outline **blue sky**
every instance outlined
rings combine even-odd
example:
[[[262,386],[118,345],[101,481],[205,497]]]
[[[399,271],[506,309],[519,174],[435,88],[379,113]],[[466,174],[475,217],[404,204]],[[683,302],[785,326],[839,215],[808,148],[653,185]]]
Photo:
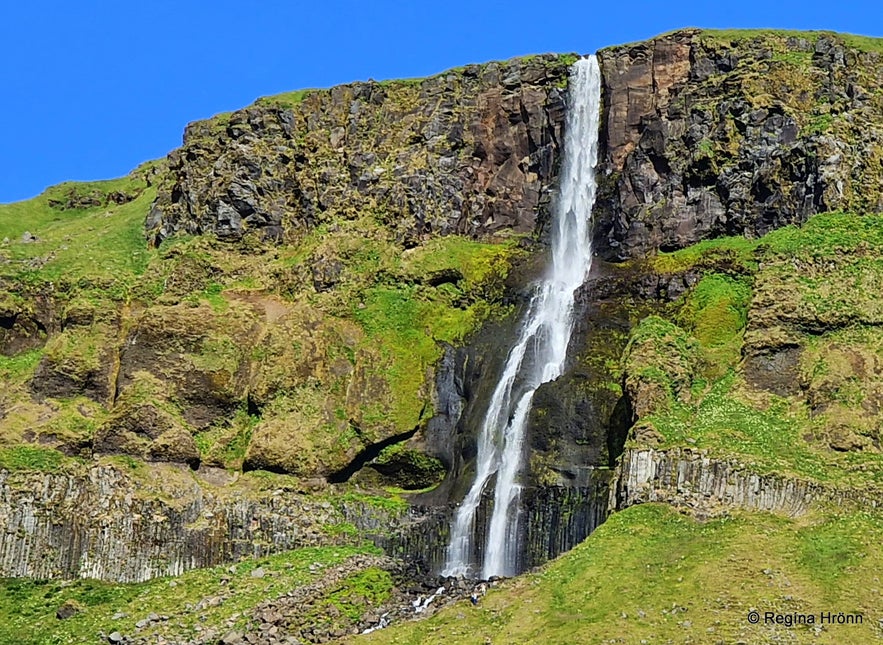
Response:
[[[247,105],[260,96],[307,87],[323,87],[355,80],[424,76],[463,64],[549,51],[590,53],[604,46],[642,39],[680,27],[764,27],[835,30],[883,37],[883,14],[876,2],[827,2],[781,0],[685,3],[674,2],[514,0],[502,3],[485,0],[366,1],[318,0],[314,2],[242,0],[128,2],[9,0],[0,15],[0,203],[27,198],[60,181],[99,179],[123,175],[142,161],[161,157],[179,144],[185,123]]]

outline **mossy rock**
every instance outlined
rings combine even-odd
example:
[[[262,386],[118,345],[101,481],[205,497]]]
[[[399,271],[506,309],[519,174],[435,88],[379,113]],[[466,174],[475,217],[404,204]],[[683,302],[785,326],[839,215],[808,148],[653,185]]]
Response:
[[[108,402],[113,394],[114,363],[117,341],[115,328],[105,323],[98,323],[87,326],[69,328],[51,338],[44,348],[43,356],[30,384],[32,391],[39,396],[58,398],[68,398],[83,395],[102,403]]]
[[[636,417],[642,418],[676,401],[689,402],[694,377],[697,373],[701,356],[699,343],[678,326],[658,316],[648,316],[634,329],[624,355],[623,372],[623,388],[629,397]]]
[[[327,407],[325,395],[317,389],[307,386],[277,398],[263,411],[263,418],[255,426],[243,461],[243,470],[264,470],[307,477],[316,475],[323,476],[343,468],[363,446],[358,435],[345,419],[339,419]]]
[[[137,375],[135,383],[122,395],[110,417],[96,430],[93,445],[94,452],[101,454],[123,454],[154,461],[165,461],[188,464],[196,468],[200,462],[200,454],[192,433],[183,419],[179,410],[165,398],[165,385],[146,371]]]
[[[370,463],[371,467],[382,475],[392,485],[407,490],[419,490],[429,488],[439,484],[445,475],[445,468],[439,460],[404,444],[396,444],[386,448]]]

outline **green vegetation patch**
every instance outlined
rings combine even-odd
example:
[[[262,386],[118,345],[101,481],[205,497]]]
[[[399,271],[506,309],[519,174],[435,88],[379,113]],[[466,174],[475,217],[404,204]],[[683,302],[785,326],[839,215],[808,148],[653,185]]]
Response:
[[[197,638],[200,631],[210,627],[228,630],[225,620],[235,615],[234,624],[241,629],[247,620],[247,612],[263,601],[309,583],[321,581],[324,568],[339,564],[355,554],[378,553],[376,548],[339,546],[300,549],[260,559],[243,561],[236,564],[190,571],[176,578],[161,578],[138,584],[112,584],[93,580],[41,581],[26,579],[0,579],[0,642],[26,645],[75,644],[97,642],[97,633],[117,630],[126,634],[135,634],[135,623],[152,612],[168,616],[170,620],[153,624],[138,633],[152,637],[163,635],[174,640]],[[388,585],[376,571],[368,570],[362,576],[354,575],[352,589],[372,599],[381,597]],[[338,589],[326,600],[352,612],[360,601],[344,589]],[[67,620],[58,620],[54,613],[64,602],[75,602],[84,609]],[[264,571],[261,577],[252,576],[252,572],[259,567]],[[213,598],[224,598],[221,602],[207,602]],[[205,600],[203,609],[194,607]]]
[[[318,91],[315,89],[301,89],[259,98],[255,101],[255,105],[265,107],[271,107],[290,108],[300,104],[311,92]]]
[[[55,472],[60,471],[65,464],[71,460],[61,453],[53,449],[27,445],[20,445],[0,448],[0,468],[12,471],[26,471]]]
[[[676,402],[689,400],[690,392],[700,355],[700,348],[698,342],[678,326],[656,315],[643,319],[634,330],[624,353],[624,363],[623,370],[626,375],[626,387],[645,407],[652,402],[653,408],[665,409]],[[640,417],[644,410],[637,410]]]
[[[882,480],[878,422],[872,410],[883,397],[879,366],[883,338],[877,330],[883,318],[878,289],[883,280],[883,216],[834,212],[811,217],[804,225],[781,228],[757,240],[730,238],[708,241],[650,260],[658,271],[697,271],[703,276],[668,313],[678,325],[659,317],[650,317],[633,329],[624,364],[627,388],[637,397],[638,415],[660,434],[663,446],[693,446],[708,450],[714,457],[737,459],[761,474],[774,472],[844,485],[878,485]],[[795,357],[794,393],[777,395],[763,388],[763,373],[753,372],[750,380],[743,373],[742,352],[756,364],[765,365],[763,356],[788,347]]]
[[[388,571],[372,567],[345,578],[318,603],[310,614],[304,618],[305,624],[322,625],[345,629],[354,622],[358,621],[369,608],[380,604],[390,597],[393,586],[393,581]]]
[[[757,40],[777,45],[783,48],[787,46],[788,39],[795,39],[802,40],[814,47],[819,38],[823,36],[839,41],[848,47],[861,51],[883,53],[883,39],[874,37],[826,31],[811,31],[764,29],[733,29],[727,30],[703,29],[698,36],[700,40],[707,43],[722,43],[735,44],[747,40]],[[779,56],[786,56],[790,52],[781,50],[776,52]]]
[[[879,583],[876,579],[883,564],[883,522],[879,514],[856,513],[792,520],[768,514],[741,513],[700,523],[663,505],[645,504],[614,514],[582,544],[535,572],[507,582],[473,607],[466,602],[444,610],[429,619],[398,624],[379,632],[355,638],[351,642],[411,645],[490,642],[577,645],[610,642],[611,634],[623,642],[771,642],[792,640],[823,643],[872,642],[878,635]],[[750,610],[783,614],[815,614],[815,625],[752,624],[746,619]],[[818,635],[812,631],[823,610],[863,615],[862,625],[827,625]],[[836,564],[820,563],[831,556]]]
[[[6,383],[13,383],[20,384],[30,379],[33,375],[43,355],[43,350],[39,349],[36,349],[22,352],[13,356],[0,355],[0,378]]]
[[[145,270],[151,253],[146,246],[143,230],[144,218],[155,196],[155,189],[142,186],[132,194],[133,200],[120,204],[114,203],[61,210],[50,203],[56,193],[55,188],[31,200],[0,206],[0,239],[7,237],[11,240],[0,249],[12,261],[3,267],[0,273],[29,284],[53,282],[60,285],[93,286],[112,298],[125,299],[136,284],[138,276]],[[108,182],[94,182],[107,189],[111,186],[129,186],[135,179],[125,178]],[[25,239],[25,232],[37,239]]]
[[[712,385],[698,403],[691,405],[674,405],[664,410],[660,409],[646,419],[664,436],[666,446],[689,445],[712,450],[713,454],[721,456],[736,456],[751,463],[752,471],[763,473],[776,472],[800,475],[817,479],[827,479],[832,475],[830,465],[821,451],[814,451],[804,439],[802,431],[806,426],[806,419],[792,417],[785,401],[780,401],[765,410],[757,408],[740,399],[735,389],[736,377],[731,373]]]
[[[707,354],[707,362],[715,366],[716,370],[725,367],[735,366],[741,358],[742,337],[747,323],[747,315],[752,293],[750,281],[746,278],[735,278],[721,274],[711,273],[704,276],[700,281],[689,293],[679,315],[686,327],[701,344]]]

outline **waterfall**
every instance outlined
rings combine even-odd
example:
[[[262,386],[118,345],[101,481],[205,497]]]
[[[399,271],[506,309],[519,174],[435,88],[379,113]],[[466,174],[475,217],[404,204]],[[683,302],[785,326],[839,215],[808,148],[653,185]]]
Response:
[[[518,480],[521,468],[527,419],[535,392],[540,385],[558,378],[562,373],[571,334],[575,291],[583,284],[591,266],[590,219],[596,191],[595,168],[597,162],[600,103],[600,72],[597,58],[591,56],[575,62],[570,72],[563,161],[558,202],[554,213],[551,240],[552,261],[544,278],[536,287],[521,325],[518,340],[510,351],[482,422],[478,438],[475,479],[455,515],[443,574],[472,576],[476,572],[472,560],[476,512],[489,479],[496,477],[492,512],[485,539],[481,577],[514,575],[517,561],[521,485]]]

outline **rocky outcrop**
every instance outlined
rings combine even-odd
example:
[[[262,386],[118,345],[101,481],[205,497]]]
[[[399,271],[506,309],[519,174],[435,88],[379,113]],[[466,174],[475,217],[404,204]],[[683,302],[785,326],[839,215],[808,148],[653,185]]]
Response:
[[[62,578],[85,577],[121,582],[137,582],[159,576],[176,575],[188,570],[304,546],[333,543],[336,538],[322,528],[342,523],[344,519],[330,502],[282,489],[260,491],[248,486],[228,487],[231,478],[223,471],[203,471],[198,480],[187,470],[168,465],[151,467],[139,466],[130,476],[111,466],[94,466],[83,474],[0,472],[0,577]],[[218,479],[219,486],[211,485],[210,478]],[[395,524],[387,516],[387,526]]]
[[[670,250],[723,234],[757,236],[784,225],[803,222],[813,213],[835,210],[883,211],[883,175],[879,163],[883,104],[879,92],[883,58],[833,34],[809,34],[805,37],[684,30],[644,42],[601,50],[606,116],[604,135],[607,151],[596,214],[595,245],[606,259],[623,260],[643,255],[655,249]]]
[[[46,341],[47,333],[52,326],[53,313],[51,300],[40,294],[24,294],[15,292],[5,281],[0,280],[0,355],[12,356],[21,352],[41,347]]]
[[[170,155],[170,170],[147,221],[148,236],[155,244],[176,232],[213,233],[224,239],[240,239],[249,232],[268,240],[290,239],[335,216],[353,217],[371,211],[411,244],[429,235],[455,233],[484,236],[500,230],[541,231],[556,182],[569,56],[542,56],[457,69],[422,81],[361,83],[261,100],[252,107],[188,126],[183,147]],[[599,52],[603,74],[604,106],[602,184],[596,209],[595,246],[607,260],[619,261],[721,235],[758,235],[791,223],[800,223],[816,212],[838,209],[883,210],[883,176],[879,168],[881,56],[853,40],[824,32],[797,36],[684,30],[636,44],[608,48]],[[333,265],[317,267],[319,284],[327,281]]]
[[[651,502],[662,502],[703,517],[719,515],[735,508],[786,513],[793,516],[805,513],[814,503],[822,501],[849,502],[872,508],[878,505],[878,497],[872,494],[864,495],[860,491],[838,490],[811,481],[774,474],[760,476],[734,459],[714,458],[700,451],[677,448],[662,450],[643,448],[629,448],[623,454],[611,487],[609,505],[610,510],[621,510],[635,504]]]
[[[713,459],[687,450],[658,451],[650,449],[627,450],[623,455],[615,486],[611,488],[611,508],[620,510],[637,503],[652,502],[664,502],[680,508],[688,508],[704,514],[713,514],[717,509],[738,507],[769,511],[782,511],[796,516],[806,510],[815,496],[820,494],[819,487],[805,482],[799,483],[778,476],[762,477],[739,468],[737,464]]]
[[[255,106],[187,126],[183,147],[169,156],[170,174],[147,219],[148,236],[154,244],[177,232],[210,233],[234,241],[251,232],[264,239],[291,239],[336,215],[352,219],[370,211],[413,243],[427,235],[454,233],[483,235],[503,229],[533,232],[539,214],[546,210],[556,174],[564,112],[563,90],[572,56],[545,55],[499,63],[471,65],[424,80],[358,83],[259,101]]]

